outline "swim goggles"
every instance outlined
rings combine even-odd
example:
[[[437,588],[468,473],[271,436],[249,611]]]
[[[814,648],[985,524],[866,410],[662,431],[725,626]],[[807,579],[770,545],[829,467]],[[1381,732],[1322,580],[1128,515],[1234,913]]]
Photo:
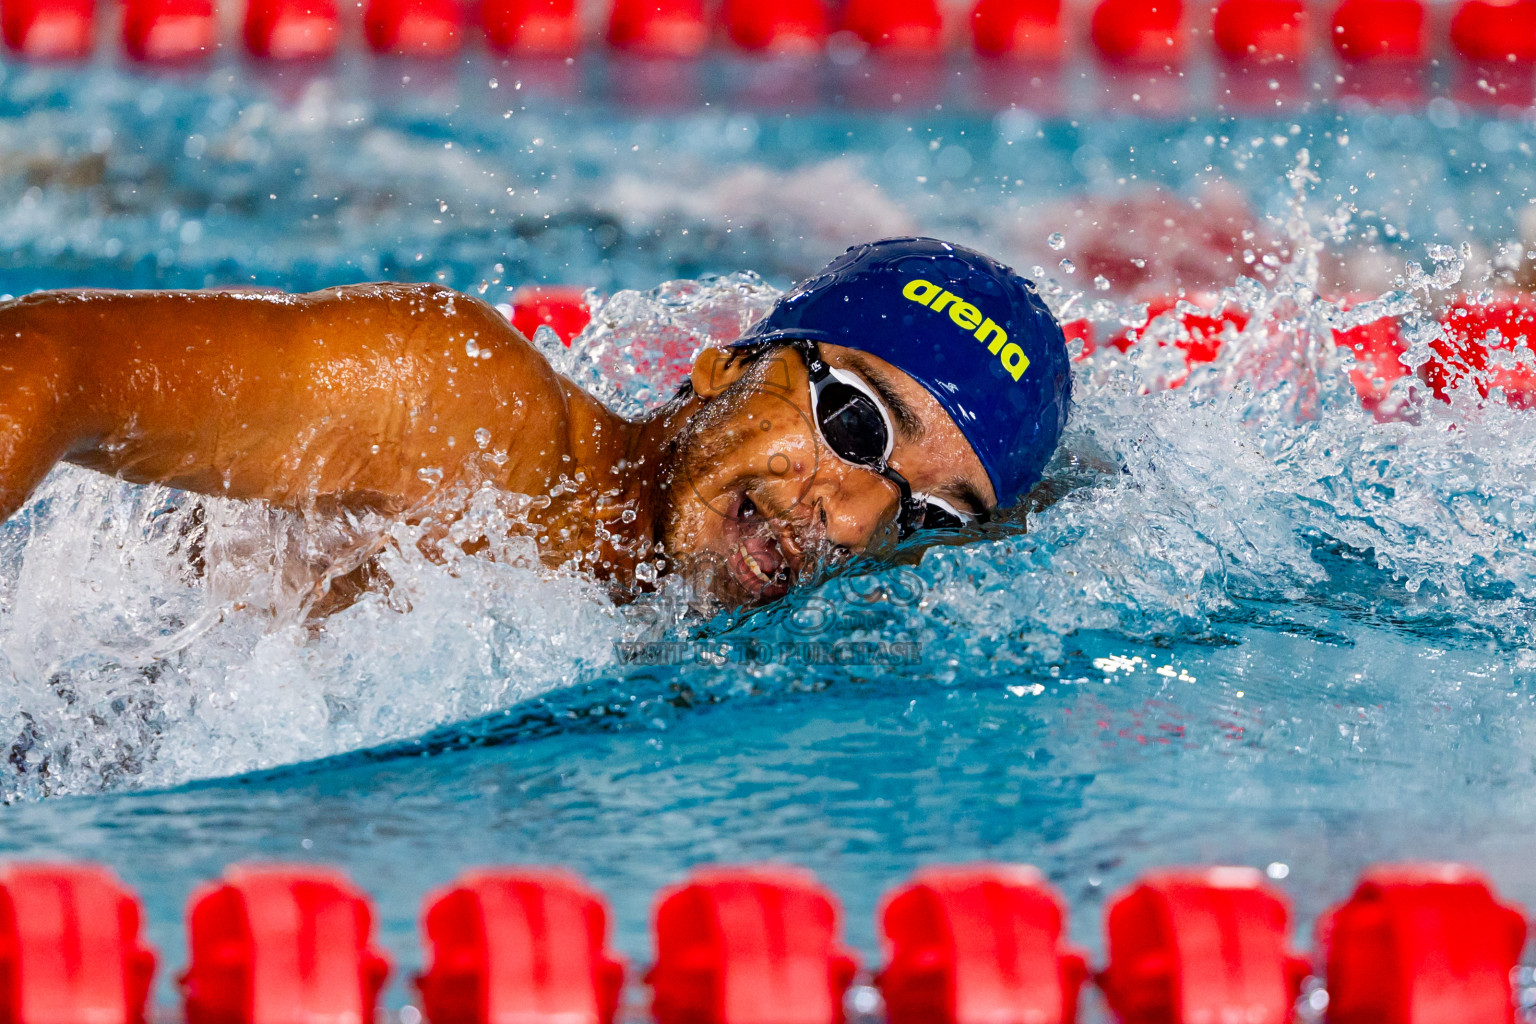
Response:
[[[826,446],[845,462],[874,471],[895,485],[901,498],[897,521],[899,537],[903,540],[919,530],[955,530],[979,519],[936,496],[913,493],[907,480],[888,465],[896,434],[891,414],[883,401],[859,375],[829,365],[821,358],[817,344],[807,339],[790,339],[788,344],[801,354],[809,371],[812,418]]]

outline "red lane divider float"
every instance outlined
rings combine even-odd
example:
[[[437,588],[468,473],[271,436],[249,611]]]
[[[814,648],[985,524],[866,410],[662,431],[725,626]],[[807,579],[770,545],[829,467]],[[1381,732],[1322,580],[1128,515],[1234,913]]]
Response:
[[[839,912],[835,902],[810,873],[792,867],[718,868],[696,871],[688,882],[661,894],[655,913],[656,962],[646,978],[653,988],[653,1014],[657,1024],[841,1024],[843,995],[854,979],[858,962],[841,946]]]
[[[1450,25],[1450,39],[1457,53],[1469,61],[1528,65],[1536,62],[1536,0],[1467,0],[1457,8]]]
[[[1426,10],[1421,0],[1345,0],[1335,11],[1332,26],[1332,42],[1340,57],[1351,62],[1422,60],[1426,54]]]
[[[722,9],[722,18],[731,42],[746,51],[785,53],[818,51],[829,36],[831,18],[823,0],[785,0],[771,5],[759,0],[727,0]]]
[[[84,59],[94,48],[95,16],[95,0],[6,0],[0,7],[0,35],[9,49],[31,59],[45,61]]]
[[[244,28],[244,37],[248,50],[255,55],[274,60],[316,60],[331,56],[337,47],[340,31],[340,16],[335,0],[249,0]]]
[[[1440,322],[1446,337],[1430,343],[1434,357],[1423,369],[1421,374],[1436,396],[1445,400],[1448,389],[1465,381],[1474,385],[1481,397],[1486,399],[1495,388],[1502,389],[1506,403],[1516,408],[1536,408],[1536,327],[1536,301],[1522,295],[1501,296],[1488,303],[1475,304],[1464,300],[1455,303]]]
[[[1364,408],[1373,413],[1383,412],[1382,405],[1397,381],[1411,374],[1403,359],[1408,348],[1395,318],[1383,318],[1343,331],[1334,332],[1335,345],[1352,351],[1357,365],[1348,373]]]
[[[702,0],[614,0],[609,22],[608,41],[615,49],[647,56],[671,58],[693,58],[703,53],[709,43],[710,29]]]
[[[968,20],[970,46],[979,57],[1049,64],[1060,60],[1074,31],[1082,33],[1107,62],[1144,69],[1179,66],[1202,33],[1188,21],[1183,0],[1097,0],[1084,26],[1068,25],[1061,0],[974,0]],[[441,58],[458,53],[464,42],[466,11],[479,11],[478,26],[492,51],[517,56],[573,54],[584,43],[578,0],[368,0],[364,18],[365,39],[376,53]],[[849,31],[875,51],[939,56],[960,33],[948,33],[940,0],[845,0],[836,26],[829,0],[721,0],[718,38],[750,53],[816,52],[824,47],[834,26]],[[1428,12],[1423,0],[1341,0],[1328,8],[1325,36],[1338,57],[1350,65],[1417,67],[1432,57]],[[1220,0],[1210,26],[1214,53],[1230,61],[1297,62],[1321,43],[1308,36],[1309,7],[1306,0]],[[1531,70],[1536,64],[1536,0],[1459,0],[1444,44],[1470,68]],[[702,56],[716,37],[705,0],[610,0],[606,37],[613,50],[650,57],[685,59]],[[214,0],[123,0],[123,43],[133,58],[155,62],[182,62],[205,57],[220,45]],[[243,38],[248,52],[265,59],[315,59],[332,55],[340,38],[337,0],[230,0],[246,3]],[[36,60],[79,60],[93,52],[96,0],[0,0],[0,37],[12,52]],[[1367,76],[1343,91],[1368,98],[1411,99],[1417,95],[1415,80],[1377,82]],[[1530,84],[1504,75],[1497,88],[1465,91],[1465,99],[1480,101],[1485,93],[1507,103],[1532,100]]]
[[[188,917],[190,964],[180,978],[187,1024],[290,1024],[325,1020],[326,1024],[373,1024],[379,994],[390,970],[389,960],[372,945],[372,914],[367,897],[338,872],[318,867],[240,866],[229,868],[221,882],[197,889],[190,899]]]
[[[981,866],[928,869],[918,873],[910,883],[888,897],[880,918],[890,958],[878,978],[890,1024],[961,1024],[1026,1021],[1053,1024],[1075,1020],[1080,988],[1089,975],[1084,958],[1063,944],[1065,913],[1060,900],[1036,869],[1024,867]]]
[[[561,870],[470,871],[446,891],[432,895],[423,918],[423,931],[430,950],[430,968],[417,979],[424,1015],[431,1024],[500,1024],[537,1021],[611,1024],[617,1011],[625,974],[624,964],[607,948],[608,925],[605,904],[579,878]]]
[[[1108,964],[1096,977],[1117,1019],[1127,1024],[1291,1024],[1300,985],[1311,969],[1325,973],[1328,1024],[1513,1024],[1512,977],[1528,931],[1523,910],[1500,900],[1484,876],[1458,865],[1405,865],[1370,868],[1350,897],[1317,920],[1314,964],[1290,950],[1288,904],[1257,870],[1246,868],[1190,868],[1152,871],[1112,899],[1106,914]],[[194,891],[188,911],[190,965],[181,977],[187,1024],[371,1024],[389,965],[373,944],[369,900],[336,871],[317,867],[230,867],[222,881]],[[926,869],[887,897],[880,917],[888,959],[877,979],[893,1024],[1071,1024],[1087,966],[1063,941],[1065,910],[1037,871],[1019,866],[975,865]],[[657,961],[649,973],[656,1024],[837,1024],[858,964],[841,944],[838,906],[811,874],[796,868],[702,869],[660,896],[654,919]],[[421,923],[430,965],[416,980],[426,1020],[437,1024],[611,1024],[620,1001],[625,967],[608,949],[608,911],[601,897],[569,872],[544,869],[488,869],[469,873],[428,898]],[[0,865],[0,1020],[10,1024],[143,1024],[155,957],[141,942],[139,903],[108,872],[92,866]]]
[[[531,339],[540,326],[550,326],[568,347],[573,340],[591,321],[591,312],[586,302],[583,289],[575,287],[547,286],[526,286],[514,292],[511,320],[514,327],[527,338]]]
[[[1178,64],[1183,59],[1186,48],[1182,0],[1102,0],[1094,10],[1091,22],[1091,38],[1098,51],[1110,61],[1129,64],[1159,66]]]
[[[581,36],[575,0],[485,0],[481,5],[481,25],[489,45],[501,53],[523,56],[564,56],[575,52],[580,48]]]
[[[974,46],[978,53],[986,57],[1033,61],[1056,61],[1061,58],[1066,42],[1065,28],[1062,21],[1061,0],[979,0],[972,16]]]
[[[0,867],[0,1020],[17,1024],[142,1024],[146,1018],[146,1002],[155,968],[155,955],[140,939],[141,910],[137,899],[105,869],[86,865],[15,864]]]
[[[847,0],[844,13],[844,28],[852,32],[873,49],[913,54],[936,53],[941,51],[943,42],[943,17],[936,0]]]
[[[1124,353],[1145,339],[1154,339],[1159,348],[1174,348],[1181,354],[1186,370],[1167,381],[1168,388],[1180,387],[1187,379],[1189,369],[1215,361],[1225,341],[1246,329],[1248,318],[1242,311],[1225,307],[1218,308],[1214,297],[1197,295],[1187,298],[1160,296],[1148,301],[1148,321],[1143,327],[1123,329],[1101,340],[1091,324],[1080,320],[1070,324],[1069,339],[1080,339],[1083,343],[1081,358],[1089,358],[1102,347],[1111,346]]]
[[[1240,1020],[1247,1024],[1288,1024],[1309,965],[1287,947],[1290,924],[1288,904],[1256,868],[1217,868],[1155,872],[1113,899],[1108,912],[1107,934],[1110,963],[1098,980],[1119,1019],[1147,1024]]]
[[[457,0],[369,0],[364,17],[365,36],[370,47],[379,54],[435,58],[449,57],[458,52],[462,44],[462,14]]]
[[[124,0],[122,27],[124,46],[127,53],[136,60],[161,63],[185,63],[204,60],[218,48],[218,25],[212,0]]]
[[[1304,0],[1224,0],[1216,9],[1213,21],[1213,34],[1218,49],[1226,58],[1237,61],[1297,61],[1304,55],[1306,47],[1307,11]]]
[[[1226,307],[1216,308],[1216,300],[1207,296],[1196,296],[1189,299],[1161,298],[1149,303],[1149,322],[1145,328],[1131,330],[1110,342],[1123,350],[1157,329],[1170,318],[1177,323],[1179,329],[1171,344],[1183,353],[1188,367],[1214,362],[1226,340],[1244,330],[1248,323],[1248,316],[1242,311]],[[1170,342],[1159,340],[1158,344],[1166,346]],[[1179,308],[1181,302],[1192,308]]]
[[[1497,901],[1487,881],[1475,872],[1455,864],[1371,868],[1348,901],[1325,914],[1316,925],[1317,947],[1326,967],[1329,1024],[1512,1024],[1514,1017],[1509,980],[1525,942],[1527,927],[1523,911]]]

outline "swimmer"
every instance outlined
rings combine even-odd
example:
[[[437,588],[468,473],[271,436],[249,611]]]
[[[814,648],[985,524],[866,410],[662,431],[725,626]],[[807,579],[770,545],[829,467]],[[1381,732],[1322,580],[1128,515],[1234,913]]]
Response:
[[[783,297],[768,315],[729,346],[704,348],[676,397],[646,419],[623,420],[563,377],[489,304],[438,286],[375,284],[296,295],[252,291],[48,291],[0,305],[0,519],[13,515],[61,460],[131,481],[326,515],[373,513],[445,525],[444,495],[485,486],[528,497],[526,530],[545,565],[582,568],[624,590],[648,585],[657,573],[687,572],[728,605],[750,605],[773,599],[853,554],[877,555],[916,532],[961,529],[1012,505],[1038,481],[1063,429],[1070,399],[1070,369],[1061,330],[1028,281],[980,253],[932,239],[894,239],[856,247]]]

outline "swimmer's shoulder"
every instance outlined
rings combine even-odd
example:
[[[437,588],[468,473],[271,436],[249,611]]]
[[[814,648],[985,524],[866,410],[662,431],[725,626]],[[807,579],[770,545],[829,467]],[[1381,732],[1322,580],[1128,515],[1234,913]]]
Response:
[[[375,308],[395,319],[403,320],[428,331],[440,326],[456,331],[470,331],[484,344],[515,341],[527,346],[528,342],[495,307],[481,299],[436,283],[370,283],[342,286],[290,297],[310,306],[366,309]]]
[[[542,353],[505,316],[486,301],[438,284],[382,284],[349,285],[303,296],[304,301],[351,309],[345,317],[351,327],[365,326],[366,342],[447,370],[466,385],[473,382],[500,401],[512,401],[520,407],[566,406],[573,386],[556,372]]]

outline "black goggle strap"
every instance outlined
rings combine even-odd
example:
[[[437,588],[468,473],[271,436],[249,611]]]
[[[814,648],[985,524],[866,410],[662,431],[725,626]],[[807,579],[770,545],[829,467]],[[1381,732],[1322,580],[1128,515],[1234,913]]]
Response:
[[[926,508],[922,501],[914,497],[909,484],[904,477],[888,466],[876,470],[899,489],[899,501],[897,523],[899,539],[905,540],[921,527],[926,515]]]
[[[919,530],[926,528],[933,529],[951,527],[950,523],[936,523],[931,520],[941,520],[948,517],[953,519],[953,528],[963,527],[978,521],[980,517],[960,509],[944,499],[931,495],[912,493],[909,483],[893,469],[887,467],[880,473],[896,485],[900,493],[900,511],[898,517],[898,531],[900,539],[905,539]]]

